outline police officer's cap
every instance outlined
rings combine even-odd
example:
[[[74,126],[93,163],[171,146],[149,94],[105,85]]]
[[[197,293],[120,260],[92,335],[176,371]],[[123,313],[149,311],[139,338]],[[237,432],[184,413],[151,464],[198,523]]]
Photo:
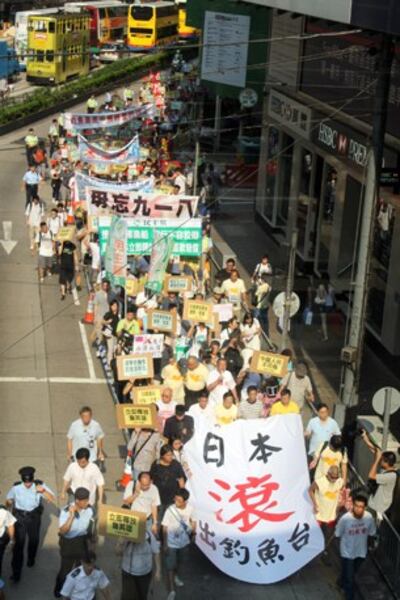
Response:
[[[19,471],[19,473],[23,482],[33,482],[34,478],[35,468],[30,466],[24,466],[26,467],[22,467]]]
[[[85,500],[89,499],[90,494],[89,490],[83,487],[80,487],[76,489],[75,494],[75,499],[78,500]]]

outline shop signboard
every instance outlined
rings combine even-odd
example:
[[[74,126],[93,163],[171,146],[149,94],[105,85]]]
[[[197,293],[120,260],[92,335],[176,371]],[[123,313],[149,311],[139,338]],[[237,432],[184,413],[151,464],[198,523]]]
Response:
[[[340,159],[345,160],[353,166],[362,169],[366,167],[368,154],[367,137],[361,133],[355,131],[341,123],[327,118],[321,115],[315,115],[311,138],[315,145],[319,147]]]
[[[268,103],[268,114],[276,121],[303,138],[309,140],[310,134],[312,123],[312,112],[310,108],[275,90],[270,91]]]

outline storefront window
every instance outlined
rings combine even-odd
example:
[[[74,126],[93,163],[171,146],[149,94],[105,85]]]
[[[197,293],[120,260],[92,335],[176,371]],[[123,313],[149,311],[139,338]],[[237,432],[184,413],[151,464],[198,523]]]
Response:
[[[279,130],[275,127],[270,127],[268,134],[268,157],[267,164],[266,187],[264,206],[264,214],[271,222],[273,218],[275,193],[276,179],[278,168],[279,138]]]
[[[280,192],[278,198],[278,224],[284,226],[286,225],[288,218],[292,169],[293,158],[294,140],[291,136],[284,134],[283,136],[281,156],[279,167],[280,173]]]

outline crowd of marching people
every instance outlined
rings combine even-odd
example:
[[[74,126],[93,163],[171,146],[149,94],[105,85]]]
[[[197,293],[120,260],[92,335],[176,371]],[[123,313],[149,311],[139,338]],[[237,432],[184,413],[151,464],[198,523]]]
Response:
[[[128,86],[121,96],[108,94],[101,106],[94,96],[87,101],[87,113],[111,112],[154,101],[158,116],[147,116],[136,131],[146,130],[146,156],[123,171],[98,175],[91,165],[75,160],[62,115],[51,122],[46,143],[40,141],[32,128],[25,137],[27,168],[22,180],[27,199],[25,208],[31,252],[38,257],[38,277],[41,285],[50,276],[58,276],[61,301],[88,286],[94,305],[93,341],[119,403],[132,403],[136,387],[152,385],[160,387],[156,428],[129,430],[121,506],[146,514],[146,537],[144,543],[119,542],[116,549],[121,558],[122,587],[121,600],[146,600],[153,575],[157,581],[165,571],[168,600],[173,600],[185,582],[179,567],[184,553],[196,536],[196,518],[185,483],[191,475],[184,448],[198,428],[224,427],[239,419],[285,418],[289,413],[302,415],[311,480],[310,499],[326,539],[325,562],[329,562],[328,549],[332,537],[339,537],[342,562],[342,586],[347,600],[354,598],[354,578],[383,514],[390,509],[397,476],[394,466],[396,459],[392,452],[380,453],[363,431],[363,439],[375,455],[369,476],[376,486],[368,501],[365,495],[349,493],[348,459],[341,431],[326,404],[318,403],[306,363],[296,359],[289,348],[280,353],[287,359],[287,373],[280,377],[252,369],[253,354],[264,349],[264,336],[269,333],[269,310],[273,268],[267,255],[260,259],[247,286],[233,258],[211,277],[210,255],[212,248],[210,216],[213,212],[219,182],[215,167],[201,160],[196,173],[192,158],[174,161],[177,133],[188,129],[187,105],[196,88],[186,72],[183,78],[164,82],[158,73],[146,78],[135,93]],[[107,181],[120,182],[137,181],[149,183],[151,190],[174,194],[194,194],[197,180],[200,193],[199,213],[203,218],[202,256],[197,259],[176,256],[169,261],[166,274],[191,278],[190,290],[181,293],[164,290],[157,295],[146,288],[151,256],[129,256],[127,277],[134,283],[134,294],[106,279],[97,235],[76,195],[75,171]],[[89,406],[83,406],[77,419],[68,429],[66,451],[68,462],[60,498],[65,503],[59,515],[59,529],[61,562],[54,589],[55,597],[91,600],[99,589],[107,599],[114,597],[112,586],[103,571],[95,567],[95,507],[104,501],[104,432]],[[25,544],[28,537],[27,566],[33,568],[38,547],[43,501],[56,503],[56,494],[36,476],[33,467],[22,467],[19,481],[6,494],[6,507],[0,509],[0,566],[7,543],[13,543],[12,564],[13,580],[16,584],[22,576]],[[154,375],[149,379],[118,380],[117,357],[131,355],[135,336],[160,332],[149,327],[148,311],[158,309],[176,316],[176,331],[165,335],[160,356],[153,359]],[[189,299],[223,307],[223,318],[213,323],[185,319],[184,304]],[[59,241],[59,233],[67,225],[75,226],[74,238]],[[43,203],[41,190],[50,183],[51,207]],[[165,100],[170,89],[175,91],[175,108]],[[115,140],[104,135],[104,147],[114,147]],[[373,509],[374,518],[365,508]]]

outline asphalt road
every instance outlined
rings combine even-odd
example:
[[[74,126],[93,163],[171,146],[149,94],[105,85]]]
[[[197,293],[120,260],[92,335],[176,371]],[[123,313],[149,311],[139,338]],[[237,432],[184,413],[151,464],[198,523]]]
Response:
[[[95,418],[102,424],[106,434],[107,471],[106,476],[107,502],[119,504],[121,495],[115,491],[115,483],[121,474],[122,462],[120,456],[123,439],[116,427],[113,404],[106,385],[100,381],[103,375],[92,351],[85,353],[83,337],[91,332],[78,326],[85,309],[86,297],[83,293],[78,307],[70,300],[60,303],[57,278],[47,279],[42,286],[38,285],[35,259],[30,254],[24,215],[24,195],[20,190],[20,181],[25,169],[23,138],[26,131],[17,131],[0,138],[0,221],[12,221],[12,239],[18,243],[9,255],[0,247],[0,300],[2,308],[0,319],[1,342],[0,353],[0,455],[2,467],[0,475],[1,502],[12,483],[18,480],[17,470],[23,465],[36,466],[38,476],[59,494],[66,463],[65,435],[70,422],[77,417],[79,408],[84,404],[92,406]],[[322,565],[318,559],[294,576],[279,584],[266,587],[245,584],[229,578],[217,571],[195,548],[190,561],[184,564],[183,576],[186,584],[177,596],[178,600],[189,597],[193,600],[218,598],[222,600],[246,596],[251,600],[256,600],[267,597],[276,600],[328,599],[333,600],[340,597],[334,585],[336,574]],[[55,507],[45,509],[42,532],[42,544],[35,569],[24,569],[22,580],[17,586],[7,585],[7,600],[42,600],[50,598],[58,565],[57,511]],[[100,564],[112,581],[115,600],[118,596],[119,565],[111,543],[100,538],[98,553]],[[34,125],[38,135],[46,135],[51,117]],[[3,576],[7,581],[10,574],[10,553],[4,557]],[[154,590],[153,599],[166,598],[165,588],[161,585]],[[44,199],[49,200],[48,185],[40,192]]]

